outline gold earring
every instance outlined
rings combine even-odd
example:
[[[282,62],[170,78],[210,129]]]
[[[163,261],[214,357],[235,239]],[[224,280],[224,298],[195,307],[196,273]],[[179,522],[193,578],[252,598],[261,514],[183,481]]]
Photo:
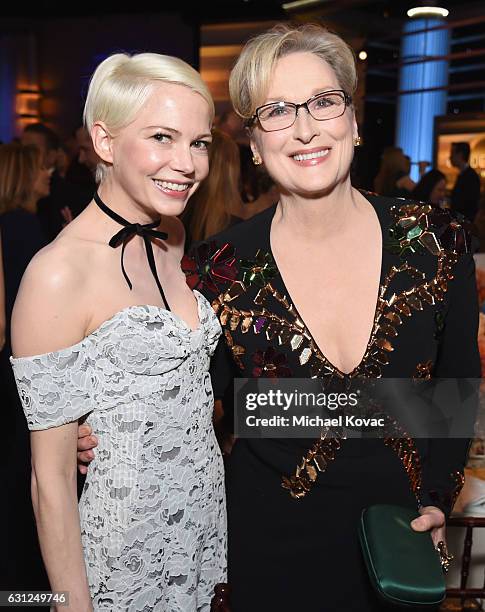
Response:
[[[262,162],[261,158],[258,157],[260,156],[253,155],[252,160],[254,164],[254,165],[258,166],[262,164]]]
[[[357,146],[361,146],[362,142],[362,140],[360,136],[358,136],[354,138],[354,146],[359,147]]]

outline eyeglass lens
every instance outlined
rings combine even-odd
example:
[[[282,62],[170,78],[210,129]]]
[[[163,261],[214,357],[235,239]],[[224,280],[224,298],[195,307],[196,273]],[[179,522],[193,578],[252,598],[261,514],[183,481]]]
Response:
[[[271,130],[283,129],[292,125],[296,119],[297,105],[291,103],[279,102],[266,105],[258,110],[258,118],[263,128]],[[334,92],[332,93],[325,93],[314,97],[307,102],[307,108],[314,119],[319,120],[327,120],[336,118],[342,115],[345,109],[345,95],[340,92]]]

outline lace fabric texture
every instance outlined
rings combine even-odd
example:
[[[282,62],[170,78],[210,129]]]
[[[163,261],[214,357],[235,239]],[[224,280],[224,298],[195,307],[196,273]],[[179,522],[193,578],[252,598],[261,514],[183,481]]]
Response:
[[[153,306],[131,306],[117,313],[81,342],[69,348],[38,356],[11,360],[29,428],[39,430],[71,422],[89,413],[88,421],[99,439],[95,461],[90,466],[80,503],[82,540],[89,585],[95,610],[177,612],[208,611],[215,584],[226,580],[226,516],[222,459],[212,426],[213,396],[208,370],[221,330],[210,305],[200,293],[194,292],[198,301],[200,325],[194,332],[172,312]]]

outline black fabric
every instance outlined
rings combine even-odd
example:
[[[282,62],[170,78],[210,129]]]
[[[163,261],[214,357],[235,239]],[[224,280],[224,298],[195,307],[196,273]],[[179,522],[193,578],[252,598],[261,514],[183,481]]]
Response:
[[[455,278],[450,283],[448,308],[446,313],[445,326],[439,344],[434,373],[437,378],[480,378],[481,374],[477,344],[479,309],[475,277],[475,267],[472,255],[464,255],[455,268]],[[467,461],[470,440],[461,438],[453,439],[434,439],[429,441],[428,458],[424,465],[422,504],[439,506],[448,516],[451,510],[450,487],[449,474],[457,470],[462,471]]]
[[[232,612],[255,612],[304,610],[314,612],[370,612],[382,609],[369,583],[358,544],[357,527],[361,510],[369,505],[383,503],[404,505],[417,511],[417,501],[411,489],[407,473],[394,450],[378,439],[347,439],[325,472],[320,473],[312,489],[303,499],[294,500],[281,485],[281,478],[292,474],[311,444],[311,440],[237,439],[227,463],[227,488],[229,539],[229,579],[232,589]],[[395,338],[389,364],[383,368],[383,376],[394,378],[413,378],[418,363],[433,362],[438,376],[480,377],[480,363],[477,345],[478,308],[472,254],[460,258],[446,298],[445,325],[440,336],[436,334],[435,307],[428,306],[405,321]],[[309,368],[300,365],[295,353],[275,341],[268,341],[264,333],[256,334],[251,329],[244,334],[237,330],[231,332],[233,343],[245,347],[240,357],[243,369],[236,368],[223,337],[213,360],[211,373],[216,397],[229,398],[224,410],[230,411],[231,384],[235,376],[253,377],[254,354],[271,346],[279,353],[284,353],[293,377],[309,378]],[[420,441],[416,443],[423,460],[424,502],[431,503],[432,491],[451,494],[450,470],[463,470],[468,440]],[[217,248],[227,242],[234,247],[236,259],[253,260],[258,249],[270,253],[270,229],[275,206],[215,237]],[[390,198],[367,196],[380,220],[385,245],[392,220],[390,208],[404,203]],[[437,258],[427,252],[408,255],[407,261],[432,279],[437,272]],[[252,288],[229,303],[240,311],[253,310],[257,288]],[[381,284],[393,265],[399,266],[403,260],[385,248],[382,254]],[[292,301],[278,274],[270,280],[273,287]],[[395,290],[401,291],[414,281],[397,276]],[[275,303],[274,313],[287,316],[282,306],[279,312]],[[206,289],[206,298],[213,300],[215,295]],[[444,502],[441,507],[448,513],[450,508]],[[355,308],[360,307],[355,296]]]
[[[58,235],[65,225],[65,220],[62,215],[61,211],[65,206],[69,207],[74,218],[87,206],[93,197],[94,189],[90,186],[84,186],[71,184],[56,172],[55,170],[51,177],[50,186],[50,195],[38,201],[38,215],[44,232],[48,240],[51,241]]]
[[[480,180],[478,174],[470,167],[468,167],[460,173],[453,188],[451,195],[451,209],[461,213],[471,221],[473,221],[478,210],[480,194]]]

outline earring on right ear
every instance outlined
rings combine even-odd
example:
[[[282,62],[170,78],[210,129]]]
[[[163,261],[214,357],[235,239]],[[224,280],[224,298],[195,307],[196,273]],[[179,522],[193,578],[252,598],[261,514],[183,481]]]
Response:
[[[362,142],[362,140],[360,136],[358,136],[354,138],[354,146],[359,147],[357,146],[361,146]]]
[[[260,157],[256,155],[253,155],[252,158],[253,164],[256,166],[258,166],[262,164],[262,161]]]

